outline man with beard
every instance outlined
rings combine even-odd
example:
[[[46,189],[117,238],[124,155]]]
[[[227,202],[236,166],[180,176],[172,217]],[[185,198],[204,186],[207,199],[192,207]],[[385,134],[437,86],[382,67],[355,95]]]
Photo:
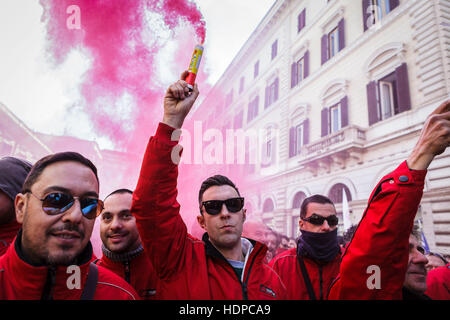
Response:
[[[24,181],[31,168],[31,164],[23,160],[12,157],[5,157],[0,160],[0,257],[4,254],[15,237],[21,226],[16,220],[15,214],[14,203],[15,198],[21,189]]]
[[[330,284],[339,273],[340,257],[340,248],[337,241],[337,226],[338,220],[333,202],[325,196],[319,195],[314,195],[305,199],[302,203],[300,210],[300,217],[299,226],[301,234],[298,240],[297,247],[286,251],[278,255],[271,261],[271,265],[275,271],[279,274],[283,281],[287,286],[287,299],[294,300],[322,300],[326,298],[327,290]]]
[[[0,299],[15,300],[61,300],[118,299],[130,300],[138,298],[133,288],[122,279],[110,271],[92,263],[93,255],[92,247],[89,240],[93,229],[95,219],[101,211],[103,206],[102,201],[98,199],[99,183],[96,167],[79,153],[65,152],[47,156],[38,161],[32,168],[23,185],[22,190],[15,198],[16,220],[23,225],[14,242],[0,259]]]
[[[136,225],[136,221],[130,211],[132,202],[132,191],[127,189],[120,189],[113,192],[104,199],[104,209],[101,214],[100,223],[100,236],[103,243],[102,247],[103,257],[95,263],[112,271],[123,278],[134,287],[142,299],[156,299],[157,287],[157,277],[155,272],[148,257],[144,252]]]

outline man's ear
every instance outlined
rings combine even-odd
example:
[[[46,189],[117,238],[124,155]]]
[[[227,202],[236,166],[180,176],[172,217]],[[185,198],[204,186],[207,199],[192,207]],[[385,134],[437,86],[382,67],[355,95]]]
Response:
[[[299,222],[299,227],[301,233],[301,230],[304,226],[304,222],[300,217]]]
[[[203,230],[207,231],[205,223],[205,219],[203,215],[199,215],[198,217],[197,215],[197,220],[202,229],[205,229]]]
[[[28,198],[27,195],[20,193],[16,195],[16,196],[14,204],[15,206],[16,219],[18,223],[23,224],[24,216],[26,211]]]
[[[246,214],[247,210],[245,209],[243,209],[243,222],[247,221],[246,220]]]

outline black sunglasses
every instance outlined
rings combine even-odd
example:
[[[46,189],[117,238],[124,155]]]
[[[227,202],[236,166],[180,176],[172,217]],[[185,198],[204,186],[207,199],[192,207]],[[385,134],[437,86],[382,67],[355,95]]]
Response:
[[[335,226],[338,224],[339,220],[337,216],[335,215],[331,215],[327,217],[324,217],[316,214],[312,214],[309,218],[302,218],[302,220],[309,222],[314,225],[315,225],[319,226],[323,224],[325,220],[326,220],[329,226]]]
[[[71,208],[75,201],[75,199],[79,199],[81,211],[84,217],[88,219],[94,219],[100,214],[104,207],[102,200],[96,198],[82,197],[84,198],[77,197],[73,197],[72,195],[60,192],[56,192],[48,194],[42,199],[39,198],[30,191],[26,192],[29,193],[42,202],[42,208],[45,213],[49,215],[57,215],[63,213]]]
[[[243,208],[244,204],[244,198],[240,197],[236,197],[238,198],[232,198],[225,200],[214,200],[206,201],[202,202],[202,206],[204,207],[206,212],[211,215],[216,215],[220,213],[224,204],[225,204],[228,211],[232,213],[234,213],[238,212]],[[201,212],[201,207],[200,210]]]

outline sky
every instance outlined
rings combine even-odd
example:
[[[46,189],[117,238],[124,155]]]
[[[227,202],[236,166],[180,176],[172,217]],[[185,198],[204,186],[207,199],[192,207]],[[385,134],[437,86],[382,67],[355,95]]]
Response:
[[[40,132],[59,135],[70,135],[89,140],[95,140],[103,149],[113,149],[114,145],[108,137],[96,135],[89,118],[75,102],[79,94],[79,87],[82,77],[90,67],[91,62],[82,50],[72,50],[61,64],[55,66],[49,63],[46,48],[46,27],[41,19],[43,10],[38,0],[0,0],[0,103],[4,104],[31,129]],[[207,82],[213,85],[218,79],[276,0],[195,0],[206,22],[206,37],[204,57],[202,67],[209,75]],[[160,80],[163,86],[169,85],[179,75],[173,70],[165,69],[165,60],[172,52],[170,43],[160,52],[159,60]],[[127,104],[126,96],[121,103]]]

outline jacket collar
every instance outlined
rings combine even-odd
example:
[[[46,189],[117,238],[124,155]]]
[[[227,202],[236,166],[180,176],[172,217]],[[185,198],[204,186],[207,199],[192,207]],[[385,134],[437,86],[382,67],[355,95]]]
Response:
[[[249,261],[250,256],[257,254],[261,260],[264,258],[267,251],[267,247],[263,244],[254,240],[246,238],[241,238],[243,253],[245,258],[245,262]],[[202,240],[205,244],[205,251],[206,255],[214,257],[228,262],[227,260],[214,245],[210,242],[208,233],[206,232],[202,235]]]
[[[6,266],[12,286],[17,293],[16,299],[41,299],[44,288],[46,284],[50,269],[54,270],[54,277],[53,296],[66,297],[69,299],[78,299],[81,295],[82,289],[86,280],[90,262],[92,258],[92,246],[90,242],[79,256],[73,265],[77,265],[80,269],[80,289],[76,289],[69,290],[68,285],[68,278],[72,276],[74,272],[69,270],[69,266],[59,266],[53,267],[42,265],[34,265],[26,261],[22,251],[21,240],[22,229],[20,230],[15,240],[14,245],[10,246],[7,253],[7,264]]]

